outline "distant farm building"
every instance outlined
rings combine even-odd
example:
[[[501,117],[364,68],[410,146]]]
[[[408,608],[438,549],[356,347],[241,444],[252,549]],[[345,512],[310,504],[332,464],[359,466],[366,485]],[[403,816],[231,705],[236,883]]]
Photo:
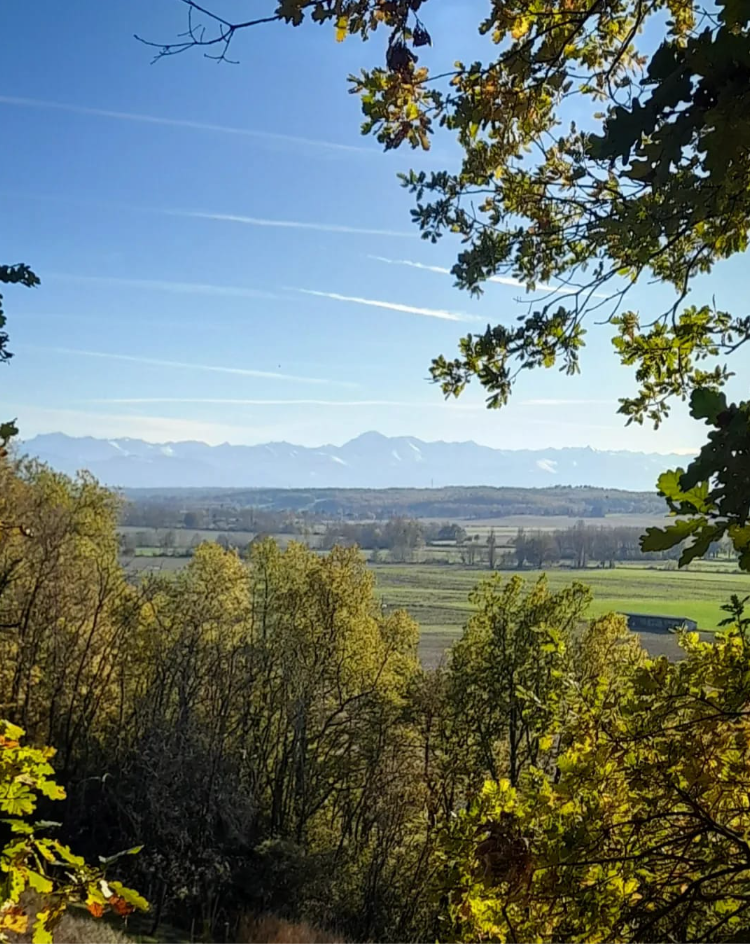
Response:
[[[629,628],[634,632],[671,632],[683,627],[689,631],[698,631],[698,626],[695,620],[673,616],[635,613],[623,613],[627,619]]]

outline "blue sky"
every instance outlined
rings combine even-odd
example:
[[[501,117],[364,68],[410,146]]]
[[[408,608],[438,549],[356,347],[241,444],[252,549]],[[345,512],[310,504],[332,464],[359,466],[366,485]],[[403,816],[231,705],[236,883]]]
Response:
[[[660,432],[624,427],[616,413],[616,399],[634,389],[630,372],[617,366],[606,328],[593,328],[577,379],[546,370],[523,377],[507,410],[487,413],[478,390],[449,405],[426,379],[430,360],[438,353],[452,354],[462,332],[524,313],[520,288],[494,282],[479,302],[454,289],[444,270],[452,265],[456,243],[424,244],[409,219],[410,200],[394,177],[409,166],[438,167],[454,158],[452,141],[440,138],[429,156],[408,152],[382,155],[373,141],[359,137],[359,103],[347,91],[346,74],[379,59],[379,43],[334,42],[331,29],[267,27],[238,38],[234,52],[241,64],[218,66],[193,53],[150,65],[150,51],[133,39],[135,31],[156,40],[171,38],[184,27],[184,10],[176,0],[80,0],[74,5],[42,0],[5,0],[0,18],[5,47],[0,62],[0,119],[3,130],[0,261],[30,263],[43,279],[41,288],[5,292],[14,360],[2,375],[2,416],[17,415],[24,436],[59,430],[73,435],[132,436],[157,441],[191,439],[248,443],[282,439],[307,445],[340,443],[368,429],[426,439],[471,440],[509,449],[584,445],[653,451],[690,450],[704,437],[680,407]],[[426,7],[436,57],[482,54],[474,29],[484,4],[458,2]],[[699,285],[694,300],[741,307],[746,257],[727,262]],[[665,295],[648,285],[634,293],[631,304],[646,313]]]

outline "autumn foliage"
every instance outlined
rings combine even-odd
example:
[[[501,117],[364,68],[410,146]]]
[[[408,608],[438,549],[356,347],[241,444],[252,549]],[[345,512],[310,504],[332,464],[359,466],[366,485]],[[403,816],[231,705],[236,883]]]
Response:
[[[65,844],[48,835],[58,824],[28,819],[36,812],[40,798],[63,801],[66,792],[53,780],[54,772],[50,762],[55,752],[50,748],[35,748],[22,745],[23,729],[6,721],[0,721],[0,811],[3,815],[2,827],[8,838],[0,849],[0,941],[13,940],[15,935],[24,935],[30,930],[33,944],[52,944],[54,931],[70,905],[75,902],[83,902],[94,917],[101,918],[107,908],[124,917],[137,909],[147,911],[147,902],[139,894],[115,881],[107,881],[102,867],[91,867]],[[36,893],[41,903],[31,914],[25,899],[27,891]],[[105,864],[111,864],[119,856],[113,856]],[[127,854],[137,853],[139,849],[130,849]]]
[[[69,901],[84,903],[92,919],[153,904],[146,928],[156,934],[164,920],[207,940],[239,939],[262,913],[328,930],[312,936],[363,940],[738,940],[750,930],[748,893],[750,644],[742,599],[728,603],[726,632],[714,645],[685,635],[681,662],[649,659],[618,615],[586,621],[589,591],[579,582],[554,593],[543,579],[530,584],[519,577],[483,580],[472,597],[474,613],[443,667],[425,672],[417,659],[418,626],[404,613],[380,610],[371,574],[356,548],[334,548],[324,557],[296,543],[283,552],[272,540],[254,543],[246,559],[213,543],[202,545],[182,572],[130,581],[117,562],[117,499],[85,475],[73,481],[38,465],[0,465],[0,683],[7,699],[0,743],[0,801],[4,818],[2,934],[32,933],[46,941]],[[50,803],[60,807],[60,839],[35,812]],[[29,888],[46,902],[29,920],[22,896]],[[103,875],[99,868],[115,868],[143,897]],[[57,786],[48,748],[23,745],[22,727],[33,745],[56,744]],[[107,860],[112,851],[142,847],[137,855]]]

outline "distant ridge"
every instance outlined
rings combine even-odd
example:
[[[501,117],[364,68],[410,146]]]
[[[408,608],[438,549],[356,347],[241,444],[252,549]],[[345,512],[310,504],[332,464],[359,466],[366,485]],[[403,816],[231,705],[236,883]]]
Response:
[[[340,446],[305,447],[282,442],[250,446],[224,444],[213,447],[201,442],[175,442],[156,444],[130,438],[105,440],[89,437],[76,438],[60,433],[44,434],[19,444],[16,451],[43,460],[56,469],[70,474],[85,468],[107,485],[129,488],[211,487],[320,488],[355,488],[472,486],[547,487],[556,485],[591,486],[653,492],[658,475],[667,468],[686,463],[685,456],[595,450],[587,446],[560,449],[520,450],[496,449],[472,443],[425,442],[413,437],[388,437],[376,432],[367,432]]]

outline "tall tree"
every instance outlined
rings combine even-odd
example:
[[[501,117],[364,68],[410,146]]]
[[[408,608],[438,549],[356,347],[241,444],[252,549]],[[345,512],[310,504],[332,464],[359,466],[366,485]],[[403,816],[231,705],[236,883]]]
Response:
[[[521,577],[515,576],[505,583],[496,575],[483,581],[470,598],[476,609],[461,639],[453,648],[451,656],[451,698],[468,751],[474,756],[474,780],[488,774],[494,781],[506,776],[515,785],[525,767],[537,763],[540,752],[540,738],[553,727],[563,692],[563,671],[573,630],[582,618],[590,601],[588,589],[577,583],[557,593],[551,593],[544,576],[528,588]]]
[[[715,263],[747,248],[750,229],[750,151],[746,134],[734,121],[750,101],[750,7],[739,0],[602,0],[493,1],[478,30],[493,43],[487,60],[464,64],[445,50],[446,67],[433,74],[420,61],[420,49],[431,43],[428,0],[270,0],[245,21],[231,20],[192,0],[181,0],[188,13],[187,31],[176,42],[156,43],[159,57],[201,47],[209,57],[224,59],[242,30],[276,21],[298,26],[307,19],[334,27],[337,40],[387,31],[386,62],[350,78],[353,90],[361,95],[364,129],[389,150],[404,144],[426,149],[440,128],[455,135],[464,153],[459,170],[412,171],[401,180],[415,197],[414,222],[431,242],[453,233],[463,240],[453,272],[457,286],[478,294],[484,281],[499,274],[512,277],[536,292],[521,323],[501,323],[461,339],[457,358],[435,358],[431,374],[447,396],[457,396],[474,380],[488,392],[488,407],[504,406],[521,371],[556,366],[570,375],[578,372],[587,316],[599,311],[615,330],[613,344],[622,363],[635,368],[637,388],[618,408],[628,422],[660,424],[674,399],[700,394],[691,411],[716,427],[698,465],[659,485],[667,499],[678,501],[699,482],[715,486],[732,452],[750,453],[750,402],[706,412],[700,396],[717,391],[730,375],[725,359],[750,339],[750,318],[701,303],[685,305],[694,277],[711,271]],[[740,554],[750,550],[750,487],[747,477],[730,483],[734,530],[728,532]],[[624,304],[631,285],[653,276],[675,292],[668,304],[641,317]],[[692,535],[696,554],[704,553],[725,510],[715,501],[685,509],[704,516],[707,526],[670,534],[676,542]],[[750,569],[750,551],[742,562]]]
[[[495,571],[497,541],[494,529],[491,529],[486,542],[488,549],[488,570]]]

